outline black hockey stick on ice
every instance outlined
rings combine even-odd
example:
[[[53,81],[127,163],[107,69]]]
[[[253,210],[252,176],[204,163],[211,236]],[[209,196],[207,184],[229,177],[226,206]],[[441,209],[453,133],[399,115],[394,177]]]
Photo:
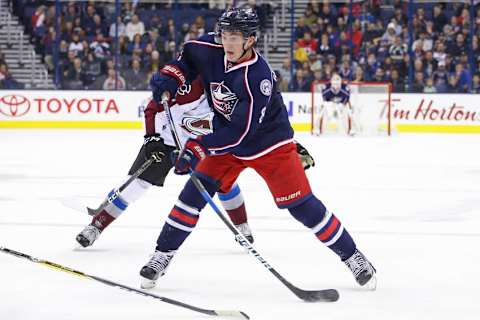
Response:
[[[87,207],[86,206],[87,212],[90,216],[94,216],[99,213],[103,210],[111,203],[118,198],[120,194],[131,182],[137,178],[155,161],[153,158],[150,158],[144,162],[140,167],[140,168],[135,171],[118,189],[114,189],[112,194],[107,197],[100,205],[98,208],[94,209]]]
[[[93,209],[87,206],[86,208],[87,212],[90,216],[94,216],[99,213],[104,209],[111,203],[118,198],[120,194],[131,182],[137,178],[155,161],[153,158],[149,158],[117,189],[114,189],[112,194],[103,201],[97,209]],[[152,97],[151,96],[141,102],[141,106],[145,106]]]
[[[205,309],[201,308],[175,300],[153,294],[124,285],[116,282],[91,275],[45,260],[36,258],[26,254],[0,246],[0,251],[12,255],[16,257],[25,259],[35,263],[41,264],[48,267],[71,274],[75,275],[79,277],[96,281],[112,287],[114,287],[141,295],[146,297],[150,297],[175,306],[188,309],[197,312],[208,315],[214,316],[237,317],[235,318],[249,319],[249,316],[245,313],[241,311],[229,310],[221,310]]]
[[[245,237],[230,221],[215,203],[199,179],[190,171],[190,176],[194,184],[202,196],[209,204],[219,217],[235,236],[237,242],[251,254],[279,280],[299,298],[307,302],[333,302],[339,300],[339,295],[338,291],[334,289],[312,290],[304,290],[295,286],[288,281],[273,268],[260,254]],[[169,107],[167,102],[169,98],[162,96],[162,103],[167,116],[167,120],[171,133],[174,138],[175,143],[178,150],[182,150],[181,145]]]

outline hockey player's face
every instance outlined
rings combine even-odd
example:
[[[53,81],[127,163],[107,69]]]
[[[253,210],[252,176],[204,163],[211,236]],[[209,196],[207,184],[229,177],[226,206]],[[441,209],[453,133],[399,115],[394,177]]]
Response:
[[[228,61],[232,62],[236,62],[243,55],[244,51],[244,46],[246,41],[241,32],[233,32],[223,31],[221,35],[223,45],[225,54]]]

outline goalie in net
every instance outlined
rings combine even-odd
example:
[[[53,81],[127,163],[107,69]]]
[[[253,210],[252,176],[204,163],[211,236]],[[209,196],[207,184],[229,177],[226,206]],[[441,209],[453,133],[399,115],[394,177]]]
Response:
[[[382,83],[365,82],[345,83],[338,74],[334,74],[329,82],[318,81],[312,84],[312,134],[317,135],[329,133],[345,134],[350,136],[357,135],[367,135],[386,134],[390,135],[391,131],[391,84],[386,82]]]
[[[318,106],[319,110],[313,113],[314,117],[313,122],[313,134],[323,134],[327,132],[330,127],[336,128],[338,132],[344,133],[348,135],[353,135],[355,131],[352,127],[353,121],[354,123],[352,106],[350,102],[350,90],[347,84],[342,83],[342,78],[337,73],[332,75],[330,82],[320,87],[322,99],[322,103]]]

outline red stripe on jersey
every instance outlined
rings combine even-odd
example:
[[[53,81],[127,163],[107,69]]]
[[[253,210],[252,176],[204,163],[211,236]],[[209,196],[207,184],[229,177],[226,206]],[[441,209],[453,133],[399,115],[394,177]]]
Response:
[[[145,119],[145,124],[146,132],[149,136],[156,133],[155,124],[155,117],[157,113],[162,112],[164,111],[163,106],[152,99],[151,99],[146,108],[144,111]]]
[[[332,215],[332,220],[329,227],[317,236],[318,239],[322,241],[324,241],[328,239],[336,229],[339,224],[339,222],[336,217]]]
[[[185,214],[173,208],[171,212],[170,211],[170,216],[174,217],[187,224],[192,225],[196,225],[197,222],[199,218],[197,215],[197,217],[193,217]]]

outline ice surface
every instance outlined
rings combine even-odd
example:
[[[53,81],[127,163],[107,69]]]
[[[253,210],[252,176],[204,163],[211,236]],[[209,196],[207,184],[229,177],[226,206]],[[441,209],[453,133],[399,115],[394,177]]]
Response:
[[[399,319],[478,319],[480,315],[479,293],[480,281],[480,136],[458,135],[410,135],[368,138],[325,137],[320,138],[300,134],[297,138],[314,155],[317,164],[308,174],[313,190],[340,219],[378,270],[378,291],[367,292],[357,287],[351,274],[336,256],[284,211],[278,210],[261,178],[248,169],[238,181],[245,197],[256,248],[287,280],[304,289],[338,288],[341,299],[335,303],[305,303],[299,300],[253,258],[244,252],[234,241],[230,232],[210,208],[206,208],[195,231],[175,257],[169,270],[153,293],[205,308],[243,310],[254,319],[367,319],[372,320]],[[91,220],[88,216],[64,206],[61,202],[69,199],[96,207],[109,190],[120,185],[142,142],[142,131],[79,131],[0,130],[0,245],[134,287],[139,288],[138,272],[153,250],[158,233],[186,178],[170,175],[164,189],[152,189],[108,228],[90,249],[76,249],[75,235]],[[206,319],[210,317],[54,270],[0,253],[0,319],[16,320],[39,319]]]

